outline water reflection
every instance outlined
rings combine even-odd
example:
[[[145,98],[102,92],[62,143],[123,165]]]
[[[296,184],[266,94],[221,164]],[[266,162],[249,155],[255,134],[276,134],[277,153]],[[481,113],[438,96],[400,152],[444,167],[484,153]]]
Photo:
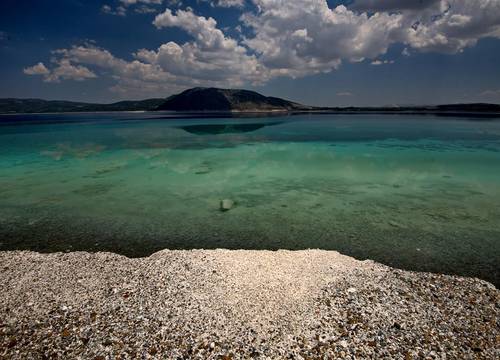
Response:
[[[269,123],[247,123],[213,124],[203,124],[180,126],[178,128],[195,135],[214,135],[236,133],[244,133],[253,132],[268,126],[273,126],[283,124],[283,122],[271,122]]]

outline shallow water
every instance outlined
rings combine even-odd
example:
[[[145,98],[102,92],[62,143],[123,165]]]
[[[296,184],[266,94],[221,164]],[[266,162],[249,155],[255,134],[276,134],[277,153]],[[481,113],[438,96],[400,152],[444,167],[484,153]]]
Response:
[[[163,248],[332,249],[362,259],[368,258],[401,268],[476,276],[500,285],[500,120],[403,115],[307,115],[250,118],[177,118],[161,113],[126,113],[117,114],[30,115],[0,116],[0,250],[27,249],[46,252],[71,250],[112,251],[131,256],[144,256]],[[219,212],[219,201],[225,198],[235,200],[236,206],[228,212]]]

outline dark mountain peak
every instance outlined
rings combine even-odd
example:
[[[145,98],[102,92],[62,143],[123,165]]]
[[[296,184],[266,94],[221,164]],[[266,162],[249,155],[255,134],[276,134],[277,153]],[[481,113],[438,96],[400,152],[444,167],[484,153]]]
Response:
[[[158,110],[185,111],[280,111],[303,110],[308,108],[305,106],[279,98],[267,97],[254,91],[239,89],[229,89],[196,87],[184,91],[176,95],[171,96],[162,104],[158,108]]]

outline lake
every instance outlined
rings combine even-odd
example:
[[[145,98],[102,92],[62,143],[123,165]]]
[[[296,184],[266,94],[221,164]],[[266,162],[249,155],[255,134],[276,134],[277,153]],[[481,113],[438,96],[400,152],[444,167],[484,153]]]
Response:
[[[111,251],[132,257],[146,256],[160,249],[226,248],[233,249],[299,249],[316,248],[333,250],[362,259],[370,259],[399,268],[474,276],[500,285],[500,119],[411,115],[308,115],[198,118],[194,115],[182,117],[167,113],[96,113],[90,114],[0,115],[0,250],[69,251]],[[232,199],[236,204],[229,212],[220,212],[220,199]]]

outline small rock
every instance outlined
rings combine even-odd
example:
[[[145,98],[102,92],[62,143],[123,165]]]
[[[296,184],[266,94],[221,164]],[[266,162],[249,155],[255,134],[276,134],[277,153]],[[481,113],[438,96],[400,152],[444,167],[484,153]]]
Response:
[[[11,338],[7,345],[8,348],[12,348],[12,347],[16,346],[17,342],[18,341],[14,338]]]
[[[352,294],[357,292],[357,289],[353,287],[349,288],[349,290],[348,288],[347,293]]]
[[[103,341],[103,345],[106,347],[110,346],[114,343],[109,339],[107,339]]]
[[[396,223],[398,222],[392,221],[387,222],[390,223],[388,224],[394,227],[400,227],[400,224]]]
[[[318,339],[319,343],[323,343],[323,344],[327,342],[328,338],[328,335],[326,334],[322,334],[318,336]]]
[[[223,199],[225,200],[221,200],[220,205],[220,210],[223,211],[228,211],[234,207],[234,201],[229,199]]]

